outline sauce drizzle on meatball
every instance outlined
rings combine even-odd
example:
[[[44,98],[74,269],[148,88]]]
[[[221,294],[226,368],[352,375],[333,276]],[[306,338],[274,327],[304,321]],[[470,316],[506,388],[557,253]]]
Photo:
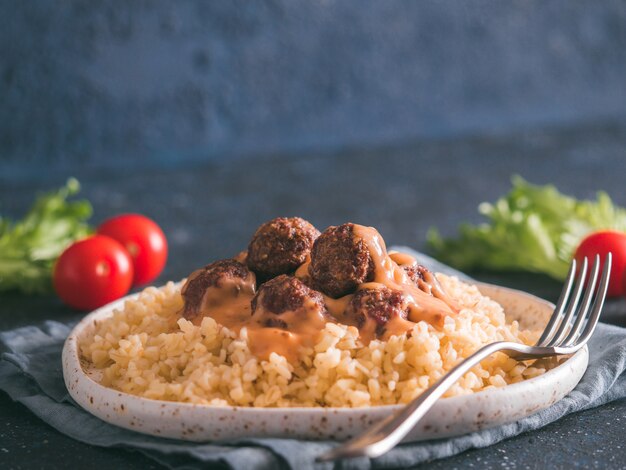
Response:
[[[201,269],[194,271],[188,278],[181,291],[184,302],[182,316],[191,321],[201,321],[202,317],[208,312],[213,316],[225,316],[234,321],[244,321],[250,313],[250,300],[256,293],[255,276],[245,265],[233,259],[225,259],[210,264]]]
[[[431,290],[432,294],[425,292],[413,283],[406,273],[387,253],[384,241],[380,235],[374,228],[356,225],[355,232],[368,246],[375,265],[375,282],[380,283],[391,289],[402,291],[407,298],[409,306],[408,319],[415,323],[423,320],[436,327],[442,327],[445,317],[456,313],[458,308],[453,300],[438,286],[432,286]],[[437,279],[430,273],[432,277],[428,276],[431,282]]]
[[[310,288],[297,278],[292,276],[281,275],[261,285],[251,302],[252,310],[252,315],[247,324],[251,351],[258,356],[267,357],[272,352],[276,352],[292,360],[297,359],[298,347],[313,347],[317,338],[318,333],[322,330],[327,322],[334,320],[328,316],[324,298],[321,293]]]
[[[436,328],[442,328],[445,317],[458,313],[457,305],[442,289],[435,275],[408,255],[395,252],[388,253],[383,239],[374,228],[350,223],[328,229],[318,237],[319,232],[305,220],[279,218],[266,223],[256,233],[249,247],[258,246],[238,255],[236,259],[218,261],[192,273],[181,291],[185,304],[183,316],[197,324],[201,323],[204,316],[210,316],[218,323],[238,334],[245,326],[251,351],[261,359],[268,359],[272,352],[284,355],[292,365],[297,362],[301,348],[314,346],[327,321],[358,327],[361,341],[366,344],[373,339],[384,339],[409,332],[418,321],[424,321]],[[255,256],[263,260],[261,268],[252,260]],[[295,237],[306,242],[285,242]],[[270,273],[285,270],[293,275]],[[257,288],[257,276],[264,282]],[[274,260],[270,253],[278,253]],[[279,245],[277,252],[273,243]]]

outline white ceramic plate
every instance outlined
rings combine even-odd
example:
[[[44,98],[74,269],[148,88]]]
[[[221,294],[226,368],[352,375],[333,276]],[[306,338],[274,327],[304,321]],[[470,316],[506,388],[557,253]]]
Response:
[[[111,316],[113,309],[122,307],[125,298],[94,311],[83,319],[74,329],[66,341],[63,352],[63,368],[65,383],[73,399],[89,412],[107,422],[125,428],[152,435],[194,441],[204,441],[245,437],[284,437],[306,439],[347,439],[398,409],[400,405],[359,408],[276,408],[220,407],[145,399],[101,386],[97,381],[99,373],[79,358],[78,338],[93,331],[95,321]],[[550,406],[571,391],[580,380],[588,365],[588,351],[585,347],[557,367],[538,377],[504,387],[439,400],[405,440],[414,441],[454,436],[518,420]],[[526,293],[492,285],[478,284],[481,292],[500,303],[510,320],[519,320],[523,327],[543,328],[552,311],[553,304]]]

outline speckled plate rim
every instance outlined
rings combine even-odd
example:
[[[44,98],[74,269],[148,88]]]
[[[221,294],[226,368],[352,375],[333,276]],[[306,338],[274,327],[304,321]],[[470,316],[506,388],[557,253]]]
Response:
[[[123,306],[124,302],[139,297],[137,292],[91,312],[77,324],[65,341],[62,357],[64,380],[70,395],[85,410],[105,421],[121,427],[157,436],[195,441],[230,439],[240,437],[284,437],[308,439],[348,439],[365,427],[399,409],[403,405],[390,405],[356,408],[325,407],[259,408],[236,406],[211,406],[142,398],[102,386],[90,376],[79,356],[78,337],[89,332],[95,320],[102,320]],[[558,366],[539,376],[507,386],[439,400],[408,437],[405,441],[415,441],[455,436],[515,421],[548,407],[562,398],[576,386],[586,370],[588,362],[588,351],[585,347]],[[473,282],[483,294],[497,301],[513,297],[542,310],[545,321],[555,306],[551,303],[525,292],[495,285]]]

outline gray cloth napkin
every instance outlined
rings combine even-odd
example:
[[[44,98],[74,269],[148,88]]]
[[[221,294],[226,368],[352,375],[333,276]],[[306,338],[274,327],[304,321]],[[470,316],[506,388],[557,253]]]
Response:
[[[147,436],[107,424],[83,410],[69,397],[62,378],[61,353],[64,341],[72,326],[48,320],[42,327],[30,326],[0,333],[0,348],[4,349],[0,362],[0,388],[9,394],[12,399],[23,404],[44,421],[59,431],[75,439],[92,445],[134,449],[172,468],[198,468],[213,464],[220,464],[234,468],[258,469],[289,468],[297,469],[320,468],[331,468],[332,464],[315,464],[314,458],[338,443],[266,438],[245,439],[199,444]],[[549,408],[516,422],[455,438],[399,446],[384,456],[374,460],[363,458],[343,462],[340,468],[355,469],[405,467],[429,460],[451,456],[472,448],[484,447],[527,431],[537,429],[570,413],[594,407],[626,396],[626,329],[600,323],[589,345],[590,359],[588,369],[579,385],[566,397]],[[416,254],[421,263],[436,271],[465,276],[421,254]],[[402,251],[413,251],[402,247]]]

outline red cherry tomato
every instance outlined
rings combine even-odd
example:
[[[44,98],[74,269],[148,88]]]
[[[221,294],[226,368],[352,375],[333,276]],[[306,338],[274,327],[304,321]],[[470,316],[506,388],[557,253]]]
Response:
[[[97,308],[121,297],[127,293],[131,287],[133,276],[133,270],[132,261],[126,249],[118,242],[108,237],[100,235],[95,235],[73,243],[63,252],[55,264],[53,276],[53,282],[55,290],[59,296],[66,304],[81,310],[91,310]]]
[[[604,265],[604,260],[608,252],[612,252],[612,265],[610,275],[610,281],[607,296],[614,297],[622,295],[626,290],[626,279],[624,279],[624,275],[626,268],[626,233],[608,230],[593,233],[584,238],[578,247],[575,253],[575,258],[580,264],[585,256],[587,257],[591,267],[594,261],[595,255],[599,254],[602,260],[601,269]]]
[[[147,217],[137,214],[125,214],[108,219],[98,227],[97,233],[111,237],[125,246],[132,258],[134,267],[134,276],[133,285],[136,286],[148,283],[155,279],[162,271],[167,261],[167,240],[161,228],[152,220]]]

